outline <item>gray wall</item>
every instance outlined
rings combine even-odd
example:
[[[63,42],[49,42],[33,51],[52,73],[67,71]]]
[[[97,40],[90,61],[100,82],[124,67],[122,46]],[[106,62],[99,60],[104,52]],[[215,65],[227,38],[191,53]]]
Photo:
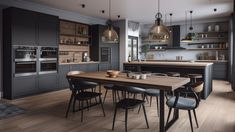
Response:
[[[3,65],[2,67],[3,61],[2,62],[3,58],[3,50],[2,46],[3,48],[2,35],[2,9],[6,7],[1,5],[0,6],[0,93],[1,93],[3,85],[2,86],[2,82],[3,78],[2,80],[3,76],[2,73],[2,69]],[[1,98],[1,94],[0,96]]]

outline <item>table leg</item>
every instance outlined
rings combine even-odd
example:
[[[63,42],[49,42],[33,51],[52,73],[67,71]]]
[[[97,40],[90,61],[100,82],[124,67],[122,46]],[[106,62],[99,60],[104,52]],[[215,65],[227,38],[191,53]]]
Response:
[[[173,119],[168,122],[165,127],[165,130],[167,130],[178,120],[179,116],[179,110],[178,109],[174,109]]]
[[[164,102],[165,96],[165,91],[164,90],[160,90],[160,120],[159,124],[160,128],[160,132],[165,132],[165,122],[164,118],[165,116],[164,112],[165,108],[164,109],[165,104],[165,100]]]

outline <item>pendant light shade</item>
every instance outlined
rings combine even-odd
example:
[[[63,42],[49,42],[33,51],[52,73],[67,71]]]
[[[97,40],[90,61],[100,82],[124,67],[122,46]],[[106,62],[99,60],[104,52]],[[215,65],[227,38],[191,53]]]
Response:
[[[156,18],[155,23],[151,28],[149,32],[149,40],[154,41],[165,41],[169,40],[170,37],[170,33],[167,27],[163,24],[162,19],[162,15],[159,10],[160,10],[160,0],[158,0],[158,12],[155,17]]]
[[[111,0],[109,0],[109,20],[107,22],[107,26],[108,26],[106,30],[103,32],[102,36],[102,40],[106,43],[117,43],[119,38],[117,33],[114,29],[112,24],[111,15]]]

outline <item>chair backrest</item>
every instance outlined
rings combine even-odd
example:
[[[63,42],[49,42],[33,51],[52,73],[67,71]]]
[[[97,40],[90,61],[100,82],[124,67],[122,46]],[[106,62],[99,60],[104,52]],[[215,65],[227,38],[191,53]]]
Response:
[[[113,87],[114,92],[115,91],[120,91],[124,92],[124,98],[129,98],[129,93],[137,94],[141,94],[145,93],[145,89],[137,87],[130,86],[116,85]]]
[[[80,74],[85,72],[82,71],[71,71],[67,73],[66,77],[68,81],[70,90],[72,91],[76,90],[76,86],[79,82],[79,81],[71,77],[73,75],[75,75]]]
[[[204,83],[202,82],[197,82],[192,86],[192,90],[196,93],[199,93],[203,91],[203,89]]]
[[[169,76],[167,74],[163,73],[153,73],[153,75],[158,76]]]

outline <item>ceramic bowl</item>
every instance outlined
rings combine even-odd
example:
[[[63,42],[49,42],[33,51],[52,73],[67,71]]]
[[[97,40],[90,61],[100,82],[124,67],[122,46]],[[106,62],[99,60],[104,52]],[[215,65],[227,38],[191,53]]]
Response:
[[[112,70],[108,70],[107,73],[108,76],[113,78],[118,76],[120,72],[121,71]]]

